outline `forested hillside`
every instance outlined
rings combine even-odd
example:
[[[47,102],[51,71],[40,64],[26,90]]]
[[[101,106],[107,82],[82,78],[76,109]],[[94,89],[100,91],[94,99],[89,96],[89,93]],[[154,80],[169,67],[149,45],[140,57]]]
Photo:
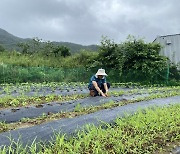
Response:
[[[32,44],[33,40],[33,38],[27,38],[25,39],[17,37],[0,28],[0,45],[2,45],[5,49],[10,50],[14,50],[21,51],[21,50],[18,46],[19,43],[25,43]],[[52,44],[60,46],[65,46],[69,48],[72,53],[79,52],[79,51],[84,49],[85,50],[93,51],[97,51],[97,45],[91,45],[85,46],[78,44],[67,42],[51,42]],[[43,41],[42,42],[43,45],[44,41],[43,40],[39,39],[38,40],[39,40]],[[36,41],[37,39],[36,37]],[[50,42],[49,40],[48,42]]]

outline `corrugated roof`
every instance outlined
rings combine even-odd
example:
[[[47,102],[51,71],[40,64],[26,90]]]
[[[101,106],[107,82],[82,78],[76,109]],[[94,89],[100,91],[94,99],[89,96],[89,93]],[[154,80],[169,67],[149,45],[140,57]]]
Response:
[[[153,42],[158,38],[164,37],[173,36],[180,35],[180,34],[171,34],[167,35],[164,35],[156,37],[154,41]]]
[[[170,34],[171,35],[158,36],[160,37],[164,37],[171,36],[180,35],[180,34]]]

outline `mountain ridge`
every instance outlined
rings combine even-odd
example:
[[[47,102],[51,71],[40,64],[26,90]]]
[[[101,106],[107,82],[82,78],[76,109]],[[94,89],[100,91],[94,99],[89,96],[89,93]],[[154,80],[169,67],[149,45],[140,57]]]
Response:
[[[17,44],[22,42],[24,43],[32,40],[32,38],[21,38],[14,35],[1,28],[0,29],[0,45],[1,45],[7,50],[11,50],[9,51],[15,50],[19,51],[19,49],[17,45]],[[98,47],[97,45],[83,45],[69,42],[65,42],[59,41],[61,42],[53,41],[52,42],[53,44],[60,45],[60,46],[63,45],[69,48],[72,53],[79,52],[79,51],[85,49],[83,50],[93,51],[97,51]]]

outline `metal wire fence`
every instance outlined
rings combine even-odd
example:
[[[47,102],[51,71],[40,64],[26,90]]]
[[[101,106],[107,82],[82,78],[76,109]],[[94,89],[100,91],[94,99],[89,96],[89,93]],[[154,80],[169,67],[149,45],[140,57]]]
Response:
[[[1,64],[0,67],[0,83],[13,83],[34,82],[89,82],[90,77],[97,72],[98,68],[94,68],[88,69],[84,67],[74,68],[61,68],[41,67],[24,67],[8,65]],[[112,69],[108,68],[105,68],[108,75],[107,79],[108,79],[109,82],[138,82],[151,84],[162,83],[166,83],[170,80],[169,75],[168,69],[149,76],[149,75],[145,74],[140,71],[136,70],[125,70],[121,73],[117,70]]]

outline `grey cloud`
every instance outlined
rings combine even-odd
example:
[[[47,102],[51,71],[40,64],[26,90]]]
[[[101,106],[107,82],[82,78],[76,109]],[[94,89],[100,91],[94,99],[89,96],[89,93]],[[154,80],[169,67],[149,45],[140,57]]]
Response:
[[[0,0],[0,27],[17,36],[25,38],[30,37],[36,37],[36,36],[45,40],[58,41],[66,41],[83,44],[95,44],[99,43],[102,35],[106,36],[117,41],[123,41],[130,34],[137,36],[144,37],[148,41],[153,41],[157,35],[162,35],[179,33],[180,29],[179,27],[180,21],[179,14],[180,0],[171,0],[173,1],[163,0],[159,1],[155,0],[147,1],[149,0],[130,0],[126,1],[122,0]]]

